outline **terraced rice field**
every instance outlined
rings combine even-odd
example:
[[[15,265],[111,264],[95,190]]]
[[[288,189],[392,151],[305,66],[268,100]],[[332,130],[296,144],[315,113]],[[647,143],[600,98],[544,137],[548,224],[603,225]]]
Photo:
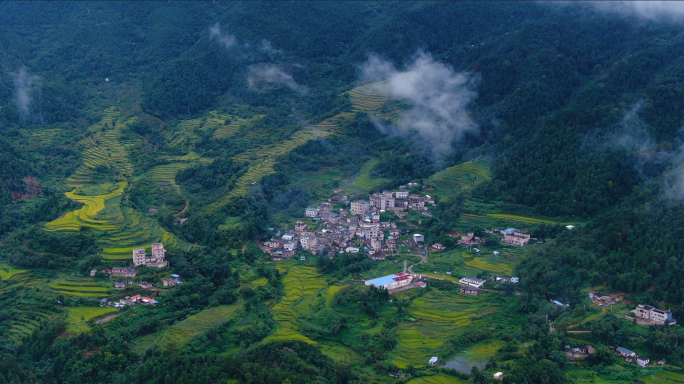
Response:
[[[340,291],[343,287],[339,286],[331,286],[330,288],[329,286],[326,296],[326,306],[330,306],[332,303],[335,294]]]
[[[201,139],[197,132],[208,133],[214,132],[213,135],[220,131],[219,135],[230,135],[233,129],[225,125],[225,120],[232,117],[227,114],[220,113],[216,111],[210,111],[200,118],[181,120],[174,126],[170,126],[162,132],[170,147],[179,148],[187,152],[192,151],[196,143]]]
[[[405,369],[410,363],[417,367],[425,366],[430,357],[438,355],[443,349],[447,338],[454,333],[456,329],[470,325],[472,317],[487,310],[489,306],[482,297],[465,296],[447,292],[433,291],[414,300],[408,311],[409,315],[417,321],[402,323],[399,333],[399,343],[390,356],[391,361],[400,368]]]
[[[251,125],[258,120],[264,117],[264,115],[257,115],[250,119],[244,119],[240,118],[232,117],[233,120],[228,125],[224,125],[216,129],[213,135],[213,139],[224,139],[229,138],[233,136],[242,129]]]
[[[274,166],[281,156],[288,154],[289,152],[311,140],[314,140],[320,137],[329,137],[340,130],[339,123],[353,119],[354,114],[350,113],[341,113],[316,125],[309,126],[294,133],[291,137],[276,144],[267,145],[246,151],[233,157],[233,160],[237,162],[249,162],[250,164],[245,174],[237,180],[236,186],[226,198],[208,206],[208,210],[215,210],[226,204],[229,199],[233,197],[242,196],[246,195],[249,187],[254,183],[258,182],[265,176],[275,173]]]
[[[379,109],[390,100],[387,96],[388,91],[386,82],[374,82],[357,87],[347,92],[354,108],[363,112],[374,111]]]
[[[9,280],[16,276],[24,274],[29,271],[26,270],[13,268],[14,267],[4,266],[0,266],[0,279],[3,280]]]
[[[541,223],[554,224],[558,223],[558,221],[551,219],[542,218],[526,216],[517,215],[509,214],[503,214],[492,213],[486,215],[488,216],[497,219],[513,222],[519,222],[531,224],[539,224]]]
[[[465,263],[467,266],[479,269],[484,271],[488,271],[493,272],[499,274],[504,274],[508,276],[512,276],[513,272],[512,267],[506,264],[493,264],[489,263],[482,258],[476,258],[472,260]]]
[[[408,384],[464,384],[468,382],[455,377],[444,375],[436,375],[434,376],[427,376],[415,378],[409,381]]]
[[[14,315],[11,321],[11,327],[8,333],[10,338],[17,340],[31,335],[33,331],[39,327],[41,323],[55,317],[60,316],[60,313],[48,308],[43,305],[36,303],[19,303],[18,307],[21,311],[18,315]]]
[[[378,164],[379,160],[375,158],[364,163],[361,169],[354,179],[347,185],[342,186],[344,187],[354,194],[368,193],[373,188],[383,184],[389,181],[389,179],[375,178],[371,177],[370,172],[373,167]]]
[[[283,279],[284,289],[285,293],[280,302],[272,308],[273,316],[280,326],[277,332],[266,338],[264,342],[272,340],[301,340],[310,343],[317,343],[298,332],[299,327],[297,321],[300,311],[307,309],[306,300],[322,289],[326,288],[327,284],[324,279],[316,278],[318,274],[315,268],[303,266],[294,266],[289,269]]]
[[[88,128],[92,135],[79,143],[81,149],[83,164],[67,180],[67,184],[75,189],[91,183],[95,172],[94,170],[99,166],[104,166],[114,169],[124,180],[133,174],[133,166],[129,160],[127,151],[125,147],[121,142],[121,129],[134,122],[136,119],[131,119],[125,122],[115,122],[119,115],[115,108],[115,106],[104,111],[102,121]]]
[[[90,326],[86,322],[97,317],[110,313],[116,312],[117,309],[110,307],[71,307],[67,308],[68,316],[68,325],[67,330],[68,332],[79,333],[87,332],[90,330]]]
[[[236,304],[232,305],[227,305],[206,309],[184,320],[173,325],[167,329],[155,340],[155,344],[166,350],[178,349],[194,337],[202,333],[227,321],[230,316],[242,306],[241,304]]]
[[[149,172],[148,170],[148,175],[159,185],[165,185],[172,186],[177,189],[178,187],[175,181],[176,176],[179,171],[184,170],[194,165],[192,162],[176,162],[174,163],[166,164],[153,167]]]
[[[339,361],[349,363],[357,359],[357,356],[355,352],[349,348],[341,346],[320,345],[321,352],[332,358],[336,361]]]
[[[437,187],[434,194],[444,198],[449,198],[455,196],[458,192],[472,189],[483,182],[491,180],[490,172],[488,167],[482,159],[478,158],[446,169],[435,174],[428,179],[427,184],[434,185]]]
[[[108,296],[110,291],[113,287],[109,284],[106,285],[101,283],[96,282],[92,279],[72,277],[58,279],[48,284],[48,286],[56,292],[61,294],[82,297],[101,297]]]

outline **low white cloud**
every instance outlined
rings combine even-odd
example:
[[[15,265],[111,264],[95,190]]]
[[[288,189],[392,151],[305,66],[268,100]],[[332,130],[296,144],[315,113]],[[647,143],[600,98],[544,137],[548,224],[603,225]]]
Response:
[[[397,70],[393,64],[374,55],[370,55],[368,60],[361,67],[361,80],[366,81],[385,81],[377,88],[390,99],[405,101],[411,106],[408,110],[400,113],[397,123],[386,127],[377,119],[373,119],[376,125],[383,133],[401,135],[412,130],[416,131],[431,149],[434,156],[438,157],[451,151],[453,142],[461,138],[465,132],[477,130],[477,125],[468,113],[467,108],[477,97],[477,93],[471,89],[477,77],[470,74],[455,72],[450,66],[436,62],[430,54],[420,53],[404,71]]]
[[[210,28],[210,37],[216,40],[227,49],[231,49],[236,43],[236,37],[228,33],[222,33],[219,23],[217,23]]]
[[[16,104],[22,118],[26,119],[31,116],[30,109],[33,97],[32,96],[34,88],[34,79],[23,67],[13,75],[13,82],[15,90],[15,96]]]
[[[308,88],[297,83],[292,76],[292,75],[286,72],[276,65],[264,63],[249,66],[248,81],[248,85],[252,88],[257,89],[262,87],[267,84],[278,84],[283,85],[301,94],[304,94],[308,92]]]

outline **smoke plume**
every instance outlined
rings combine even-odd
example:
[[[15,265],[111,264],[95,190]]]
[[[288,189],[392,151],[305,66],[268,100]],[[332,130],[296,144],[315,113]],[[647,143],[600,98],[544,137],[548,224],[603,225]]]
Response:
[[[227,33],[222,33],[218,21],[215,25],[210,28],[210,37],[217,40],[221,44],[227,49],[231,49],[236,43],[236,37]]]
[[[260,63],[255,65],[251,65],[249,68],[248,83],[250,87],[256,89],[268,84],[278,84],[283,85],[301,94],[304,94],[308,92],[308,88],[297,83],[292,76],[273,64]]]
[[[451,151],[453,142],[461,138],[465,132],[476,130],[477,125],[468,114],[467,107],[478,95],[470,89],[479,78],[470,74],[455,72],[451,67],[437,62],[428,54],[420,53],[404,71],[397,70],[392,63],[373,55],[361,67],[361,80],[366,81],[383,81],[378,88],[389,99],[405,101],[411,106],[408,110],[400,113],[397,123],[385,127],[377,117],[373,120],[378,129],[385,133],[402,136],[410,131],[417,131],[430,148],[434,156],[438,157]]]
[[[13,74],[13,80],[16,96],[16,102],[20,115],[24,119],[30,117],[30,108],[32,101],[32,95],[34,87],[34,78],[28,74],[25,68],[22,67],[17,73]]]

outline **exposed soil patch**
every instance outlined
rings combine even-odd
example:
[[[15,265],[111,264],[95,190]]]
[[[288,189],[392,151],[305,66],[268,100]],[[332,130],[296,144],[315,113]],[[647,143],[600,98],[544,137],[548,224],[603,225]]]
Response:
[[[29,176],[22,179],[26,185],[25,192],[23,193],[19,191],[11,191],[13,201],[17,201],[22,199],[29,200],[34,198],[42,193],[42,188],[38,181],[35,177]]]

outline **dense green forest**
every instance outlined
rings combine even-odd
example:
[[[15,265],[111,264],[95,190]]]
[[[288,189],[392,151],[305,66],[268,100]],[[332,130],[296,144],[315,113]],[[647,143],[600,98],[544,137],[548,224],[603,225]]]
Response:
[[[684,337],[680,327],[641,327],[588,302],[590,289],[619,293],[626,302],[670,308],[675,318],[684,319],[683,193],[684,33],[677,17],[637,12],[642,5],[620,9],[597,5],[507,2],[1,2],[0,13],[0,383],[489,383],[494,372],[505,371],[505,383],[559,383],[585,379],[668,384],[683,381]],[[422,273],[475,270],[484,279],[499,270],[472,249],[458,245],[454,233],[472,232],[486,239],[480,247],[491,253],[502,245],[486,229],[513,226],[529,229],[536,245],[518,249],[507,247],[499,265],[521,279],[517,286],[495,283],[492,293],[465,300],[446,274],[425,288],[395,296],[363,285],[364,278],[401,271],[401,257],[377,263],[363,251],[330,257],[304,252],[301,258],[277,264],[259,247],[303,216],[304,209],[328,200],[338,188],[354,199],[412,183],[411,193],[431,193],[435,201],[429,215],[409,214],[401,229],[425,233],[427,244],[444,243],[447,255],[403,255]],[[159,283],[171,273],[182,275],[182,285],[156,293],[157,306],[126,307],[113,315],[97,299],[134,295],[136,287],[114,292],[102,274],[104,267],[127,266],[131,248],[164,241],[171,269],[140,268],[138,279]],[[488,349],[487,363],[464,372],[416,363],[411,356],[436,350],[445,359]],[[608,347],[624,346],[669,363],[660,377],[617,360]],[[580,363],[566,358],[564,344],[594,343],[598,352]],[[471,312],[445,325],[434,320],[461,311],[466,302]],[[548,299],[570,300],[572,308],[555,308]]]

